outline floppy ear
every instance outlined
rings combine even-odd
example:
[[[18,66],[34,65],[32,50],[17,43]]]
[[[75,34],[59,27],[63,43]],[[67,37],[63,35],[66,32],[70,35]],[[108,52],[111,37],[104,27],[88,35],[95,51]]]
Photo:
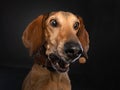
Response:
[[[89,47],[89,37],[88,33],[85,28],[82,18],[78,16],[79,22],[80,20],[80,25],[79,30],[77,34],[78,37],[82,45],[83,49],[83,53],[86,59],[88,59],[88,55],[87,54]]]
[[[22,39],[23,43],[25,46],[25,47],[29,49],[30,56],[31,55],[33,55],[37,50],[37,49],[41,47],[45,40],[44,35],[44,26],[43,28],[44,24],[44,23],[46,19],[44,19],[48,16],[44,15],[40,15],[40,16],[31,22],[27,27],[23,33]]]

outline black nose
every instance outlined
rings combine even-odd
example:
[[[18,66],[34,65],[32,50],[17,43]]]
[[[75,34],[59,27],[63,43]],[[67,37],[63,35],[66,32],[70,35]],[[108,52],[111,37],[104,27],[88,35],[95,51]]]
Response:
[[[64,51],[67,56],[67,57],[72,58],[76,58],[78,56],[80,56],[78,55],[82,53],[82,49],[79,43],[72,42],[68,42],[66,43],[65,43],[64,47]]]

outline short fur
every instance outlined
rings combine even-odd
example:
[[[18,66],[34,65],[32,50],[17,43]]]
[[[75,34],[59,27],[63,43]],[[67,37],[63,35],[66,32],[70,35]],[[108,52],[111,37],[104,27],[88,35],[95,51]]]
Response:
[[[45,65],[46,55],[50,55],[48,54],[53,53],[56,51],[61,57],[65,57],[66,56],[62,53],[63,51],[63,47],[65,43],[71,40],[71,41],[75,41],[81,44],[83,48],[84,52],[87,58],[87,52],[89,48],[89,36],[84,26],[82,18],[71,13],[69,12],[59,11],[57,12],[52,12],[48,14],[45,14],[41,15],[30,23],[27,27],[23,33],[22,39],[25,46],[25,47],[29,49],[30,55],[34,55],[35,62],[31,70],[27,76],[23,83],[22,90],[71,90],[71,85],[70,80],[68,76],[68,73],[66,72],[61,73],[56,71],[52,71],[46,68]],[[58,20],[59,24],[60,25],[56,28],[52,27],[50,24],[51,19],[55,19]],[[78,30],[74,30],[73,27],[73,23],[76,21],[80,23],[79,28]],[[43,46],[47,49],[42,49],[38,56],[36,54],[38,51]]]

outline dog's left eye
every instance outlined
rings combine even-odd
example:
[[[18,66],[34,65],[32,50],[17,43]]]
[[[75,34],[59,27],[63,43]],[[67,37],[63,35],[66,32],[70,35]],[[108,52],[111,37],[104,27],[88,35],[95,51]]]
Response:
[[[79,27],[79,22],[75,22],[75,25],[74,23],[73,27],[76,31]]]
[[[54,19],[53,18],[50,22],[51,26],[56,27],[58,26],[58,24],[56,20]]]

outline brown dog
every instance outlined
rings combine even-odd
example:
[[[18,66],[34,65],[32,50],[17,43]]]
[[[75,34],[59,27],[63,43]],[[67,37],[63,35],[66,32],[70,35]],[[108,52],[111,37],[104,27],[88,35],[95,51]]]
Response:
[[[77,60],[82,56],[87,58],[87,52],[89,48],[89,37],[84,25],[83,22],[82,18],[71,13],[69,12],[59,11],[57,12],[52,12],[48,14],[41,15],[29,24],[25,31],[24,32],[22,38],[25,47],[29,49],[30,55],[33,55],[34,57],[35,62],[31,70],[28,75],[24,81],[22,89],[25,90],[71,90],[71,87],[70,80],[67,73],[68,72],[70,63],[72,63]]]

